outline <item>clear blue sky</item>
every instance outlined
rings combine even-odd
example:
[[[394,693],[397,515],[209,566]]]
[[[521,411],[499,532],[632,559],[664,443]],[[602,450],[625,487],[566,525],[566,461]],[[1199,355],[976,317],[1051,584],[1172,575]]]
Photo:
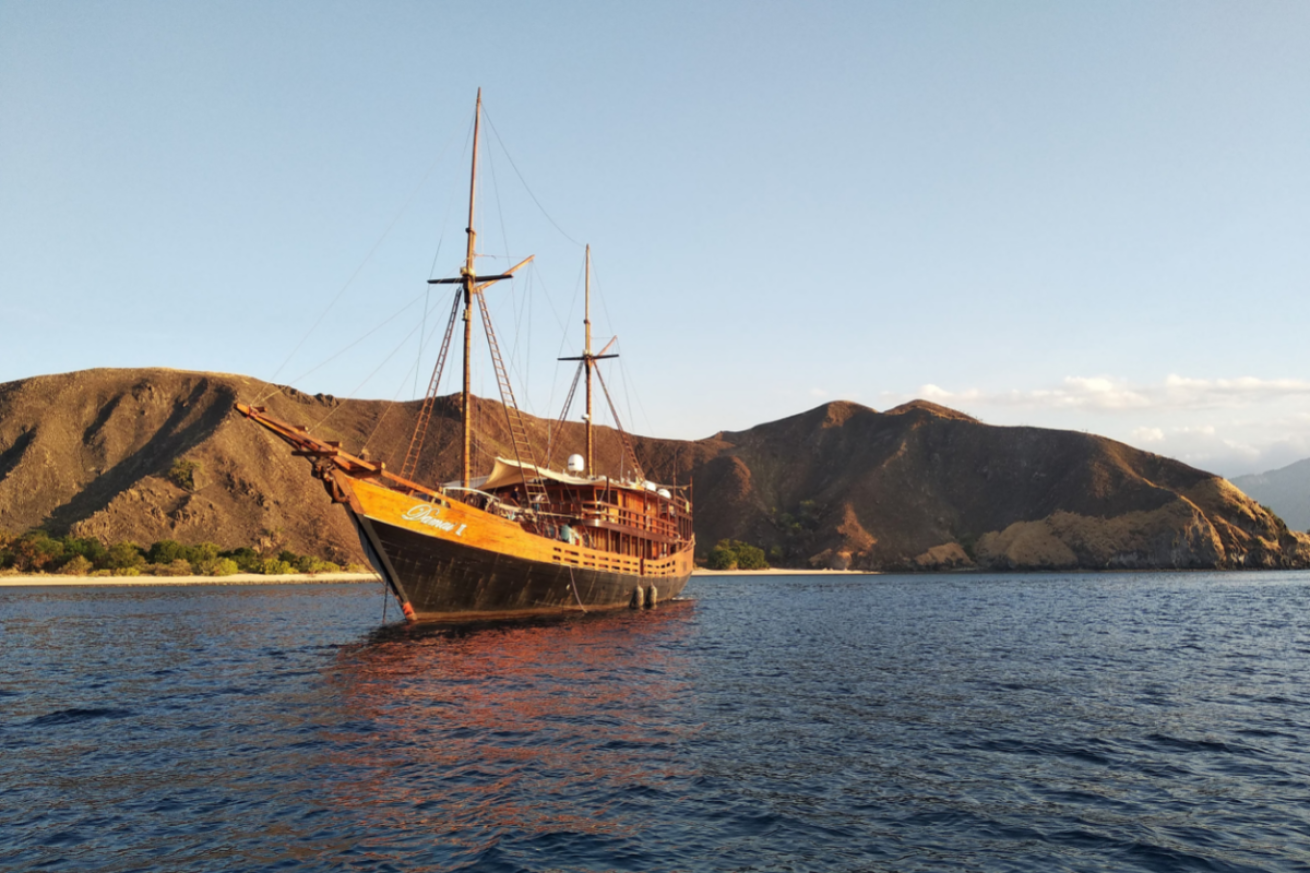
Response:
[[[570,374],[552,360],[579,347],[581,241],[594,245],[598,335],[618,334],[636,431],[683,438],[748,427],[842,397],[881,409],[922,395],[997,423],[1088,429],[1231,475],[1283,465],[1310,452],[1310,3],[346,3],[0,2],[0,380],[99,366],[161,366],[243,373],[346,396],[413,397],[421,329],[443,321],[449,305],[424,280],[454,273],[460,258],[472,101],[481,85],[494,129],[484,159],[480,250],[501,259],[538,255],[524,279],[491,292],[502,339],[528,383],[519,389],[530,411],[551,415]],[[378,332],[317,370],[313,367],[398,311]],[[339,300],[291,359],[285,360],[334,298]],[[436,341],[431,339],[417,381],[421,393]],[[481,394],[495,394],[485,365],[477,376]]]

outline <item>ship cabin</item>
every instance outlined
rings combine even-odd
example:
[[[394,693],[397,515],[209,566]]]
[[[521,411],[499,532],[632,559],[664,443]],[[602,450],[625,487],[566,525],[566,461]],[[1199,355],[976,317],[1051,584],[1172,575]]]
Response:
[[[692,538],[691,503],[685,487],[664,487],[648,481],[624,481],[604,476],[577,476],[497,458],[491,474],[471,480],[468,488],[462,488],[458,482],[447,483],[442,490],[450,497],[520,523],[527,532],[579,546],[617,555],[648,560],[667,558],[682,549]],[[530,517],[522,511],[529,504],[539,509]]]

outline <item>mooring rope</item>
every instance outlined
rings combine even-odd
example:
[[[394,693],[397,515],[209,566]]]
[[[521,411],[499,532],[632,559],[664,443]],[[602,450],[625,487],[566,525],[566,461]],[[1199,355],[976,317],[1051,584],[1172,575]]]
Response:
[[[583,613],[586,614],[587,612],[580,599],[577,589],[572,566],[568,566],[570,577],[570,587],[574,595],[575,599]]]

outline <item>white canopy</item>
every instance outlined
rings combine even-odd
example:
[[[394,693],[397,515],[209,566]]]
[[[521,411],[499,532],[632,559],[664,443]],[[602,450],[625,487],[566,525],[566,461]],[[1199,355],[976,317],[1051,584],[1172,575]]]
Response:
[[[642,491],[645,484],[610,480],[605,477],[579,477],[529,464],[521,464],[513,460],[497,457],[493,469],[489,475],[470,480],[469,487],[477,490],[490,491],[524,482],[526,470],[527,476],[569,485],[584,486],[605,483],[612,487],[619,487]],[[461,482],[456,480],[451,482],[445,483],[446,487],[459,487]]]

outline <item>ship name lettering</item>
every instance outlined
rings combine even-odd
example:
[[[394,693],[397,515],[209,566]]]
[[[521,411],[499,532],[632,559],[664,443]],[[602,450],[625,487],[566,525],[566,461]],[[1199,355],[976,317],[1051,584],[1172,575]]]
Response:
[[[455,530],[456,524],[438,517],[441,512],[441,508],[426,504],[417,504],[409,509],[402,517],[407,520],[416,521],[421,524],[447,532]],[[462,536],[465,525],[459,525],[459,530],[455,531],[457,535]]]

